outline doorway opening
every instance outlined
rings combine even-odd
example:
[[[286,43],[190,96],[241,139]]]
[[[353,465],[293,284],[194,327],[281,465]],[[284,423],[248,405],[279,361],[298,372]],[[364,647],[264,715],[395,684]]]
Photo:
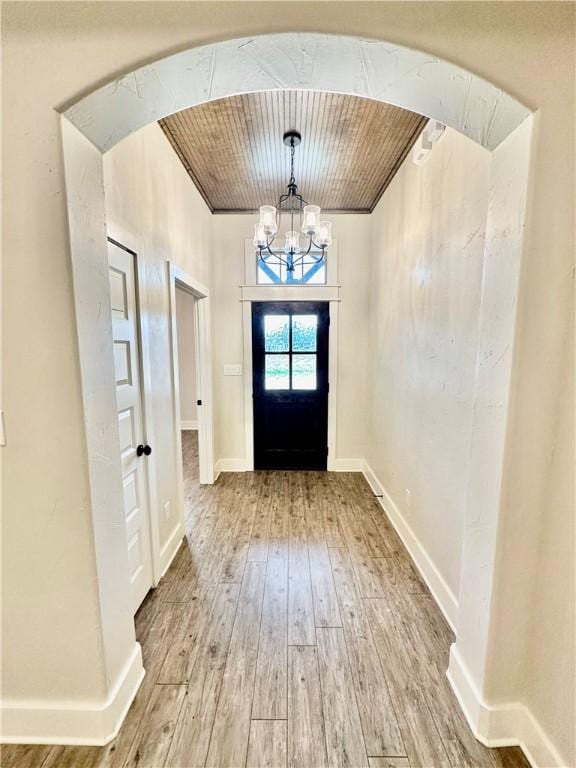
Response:
[[[73,279],[86,434],[90,496],[98,576],[101,587],[103,636],[113,638],[104,649],[110,680],[118,680],[113,690],[121,690],[125,674],[115,638],[134,646],[127,621],[120,632],[117,625],[129,584],[123,576],[124,560],[110,558],[110,541],[119,549],[123,542],[110,536],[122,514],[120,486],[110,488],[109,472],[101,473],[102,464],[118,467],[120,459],[114,426],[117,418],[112,396],[114,381],[110,320],[100,321],[99,309],[110,301],[105,261],[102,155],[127,135],[153,120],[195,105],[244,91],[248,82],[254,90],[306,88],[354,94],[392,103],[427,115],[470,136],[493,153],[487,225],[484,302],[479,324],[479,360],[498,359],[498,367],[478,365],[469,482],[470,492],[466,509],[458,615],[458,637],[451,660],[453,686],[473,714],[468,719],[487,741],[493,735],[475,720],[489,721],[475,692],[483,687],[489,635],[501,493],[505,462],[505,445],[515,332],[519,272],[523,248],[523,235],[533,119],[531,111],[494,86],[443,60],[381,41],[339,36],[290,33],[224,41],[184,51],[136,70],[100,88],[66,110],[62,120]],[[201,373],[203,406],[199,410],[199,482],[213,482],[212,449],[203,426],[211,429],[211,419],[205,417],[212,403],[204,401],[204,377],[210,377],[211,365]],[[181,451],[179,402],[174,398],[175,438]],[[254,300],[254,286],[246,286],[241,299],[247,303]],[[198,301],[198,312],[209,319],[207,297]],[[94,738],[104,738],[100,708]],[[475,523],[482,521],[482,537],[478,537]],[[173,350],[177,348],[176,328],[172,329]],[[358,62],[363,62],[363,77],[358,76]],[[262,66],[262,62],[275,62],[272,69]],[[294,49],[308,54],[294,58]],[[103,392],[103,397],[93,398],[93,391]],[[176,279],[171,271],[171,292]],[[98,369],[90,363],[99,358]]]
[[[328,450],[328,360],[329,308],[328,302],[261,302],[252,304],[252,367],[253,389],[254,461],[255,469],[326,470]]]
[[[191,501],[197,495],[199,484],[198,408],[202,407],[198,392],[198,378],[197,311],[197,299],[177,282],[175,295],[177,348],[179,374],[178,381],[180,412],[180,423],[184,492],[185,502]]]
[[[170,302],[171,351],[172,373],[173,412],[178,492],[180,510],[181,532],[183,537],[186,514],[186,499],[197,494],[200,485],[214,483],[213,430],[212,413],[212,365],[209,294],[207,288],[171,262],[168,262],[168,278]]]

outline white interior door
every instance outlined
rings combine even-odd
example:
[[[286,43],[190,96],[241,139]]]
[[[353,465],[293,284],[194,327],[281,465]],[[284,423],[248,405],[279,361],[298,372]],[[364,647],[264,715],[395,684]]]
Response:
[[[135,613],[153,583],[153,574],[150,538],[149,502],[147,491],[146,468],[148,447],[144,439],[142,396],[140,378],[139,339],[134,255],[109,242],[108,249],[116,386],[125,516],[132,596],[132,608]]]

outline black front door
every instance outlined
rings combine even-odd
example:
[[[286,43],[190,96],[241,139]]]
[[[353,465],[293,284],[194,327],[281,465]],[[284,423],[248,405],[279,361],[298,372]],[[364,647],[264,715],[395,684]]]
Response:
[[[327,465],[328,379],[328,352],[329,306],[326,302],[259,302],[252,305],[254,427],[254,469],[325,470]]]

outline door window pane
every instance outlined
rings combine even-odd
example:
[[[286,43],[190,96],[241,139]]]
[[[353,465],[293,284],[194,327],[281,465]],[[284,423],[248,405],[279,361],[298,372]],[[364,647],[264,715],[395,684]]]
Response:
[[[289,315],[264,315],[265,352],[289,352]]]
[[[292,357],[292,388],[300,390],[315,390],[317,385],[316,382],[316,354],[294,354]]]
[[[292,350],[296,352],[316,352],[317,325],[317,315],[292,315]]]
[[[285,354],[265,354],[265,390],[286,390],[290,388],[289,373],[289,355]]]

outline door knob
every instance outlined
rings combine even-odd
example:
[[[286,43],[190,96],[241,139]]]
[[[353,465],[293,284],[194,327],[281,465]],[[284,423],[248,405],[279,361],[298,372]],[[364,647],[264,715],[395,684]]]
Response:
[[[137,446],[136,451],[138,457],[142,456],[143,454],[147,456],[151,454],[152,450],[150,446],[148,445],[143,445],[141,444]]]

